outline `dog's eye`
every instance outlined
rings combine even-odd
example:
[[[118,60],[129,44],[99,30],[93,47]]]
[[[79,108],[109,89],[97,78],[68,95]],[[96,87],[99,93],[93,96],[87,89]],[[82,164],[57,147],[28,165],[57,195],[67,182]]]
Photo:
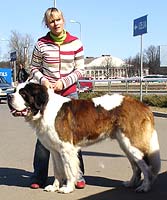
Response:
[[[16,91],[16,88],[14,88],[13,93],[17,92]]]
[[[26,96],[26,94],[21,90],[20,89],[19,93],[24,99]]]
[[[26,98],[26,94],[22,93],[21,92],[21,96],[25,99]]]

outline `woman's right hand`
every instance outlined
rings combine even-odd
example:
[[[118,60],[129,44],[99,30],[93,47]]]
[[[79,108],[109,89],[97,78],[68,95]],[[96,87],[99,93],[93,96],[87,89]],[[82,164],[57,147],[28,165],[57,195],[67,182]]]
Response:
[[[53,88],[52,84],[46,79],[44,80],[42,80],[42,85],[46,86],[48,88]]]

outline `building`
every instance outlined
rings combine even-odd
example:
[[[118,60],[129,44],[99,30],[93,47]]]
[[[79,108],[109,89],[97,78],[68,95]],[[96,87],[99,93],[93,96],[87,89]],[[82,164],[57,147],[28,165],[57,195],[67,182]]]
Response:
[[[107,79],[112,79],[124,77],[130,77],[139,75],[140,73],[134,66],[127,64],[121,59],[110,55],[102,55],[102,56],[94,58],[95,57],[86,57],[85,62],[85,67],[86,77],[90,77],[94,79],[100,80]]]

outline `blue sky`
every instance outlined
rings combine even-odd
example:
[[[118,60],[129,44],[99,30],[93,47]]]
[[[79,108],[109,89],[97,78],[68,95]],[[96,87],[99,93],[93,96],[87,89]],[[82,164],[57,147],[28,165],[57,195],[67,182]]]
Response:
[[[147,27],[148,33],[143,35],[143,49],[147,49],[151,45],[167,45],[167,26],[166,24],[167,14],[166,10],[167,6],[167,0],[161,0],[157,1],[149,0],[115,0],[102,0],[104,1],[96,0],[56,0],[57,7],[63,11],[66,22],[66,29],[73,34],[80,37],[79,24],[75,23],[70,23],[71,18],[81,23],[81,37],[85,51],[85,56],[92,56],[97,57],[103,54],[108,54],[123,59],[135,56],[140,50],[140,36],[133,37],[133,20],[142,16],[147,15]],[[0,7],[0,39],[9,39],[12,31],[16,31],[22,34],[30,34],[33,38],[35,43],[38,37],[41,37],[47,33],[48,29],[43,26],[42,22],[43,14],[48,7],[54,6],[54,0],[4,0]],[[7,41],[0,41],[0,56],[8,51],[7,48]]]

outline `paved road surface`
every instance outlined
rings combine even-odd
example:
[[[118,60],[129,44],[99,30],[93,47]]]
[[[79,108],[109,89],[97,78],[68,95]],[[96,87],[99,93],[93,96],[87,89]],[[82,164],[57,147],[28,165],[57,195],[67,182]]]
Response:
[[[129,163],[116,142],[117,141],[106,141],[83,149],[84,160],[86,171],[85,177],[87,182],[86,188],[81,190],[76,189],[72,194],[62,194],[45,192],[41,189],[33,190],[29,188],[30,181],[30,177],[32,173],[32,162],[36,137],[31,128],[25,123],[23,118],[16,118],[12,117],[5,102],[4,104],[0,104],[0,199],[5,200],[80,200],[136,200],[149,200],[147,199],[155,200],[159,199],[164,200],[167,198],[167,154],[167,119],[163,117],[155,117],[156,126],[159,134],[159,138],[161,149],[161,157],[162,167],[157,181],[150,192],[146,194],[137,194],[131,189],[127,189],[122,186],[122,181],[130,179],[131,174],[131,169]],[[50,161],[49,176],[49,183],[53,180],[52,164]]]

